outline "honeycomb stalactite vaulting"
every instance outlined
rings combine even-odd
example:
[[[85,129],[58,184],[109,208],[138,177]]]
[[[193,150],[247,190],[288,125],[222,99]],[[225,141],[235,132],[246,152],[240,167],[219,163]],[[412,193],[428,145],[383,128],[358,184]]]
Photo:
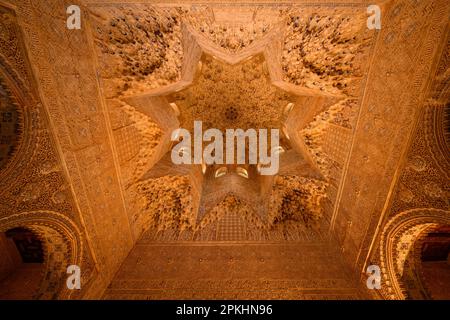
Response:
[[[335,102],[302,131],[302,139],[312,159],[310,163],[328,180],[335,165],[322,148],[321,135],[329,123],[351,130],[359,104],[356,98],[344,99],[346,95],[354,95],[363,76],[363,67],[359,65],[363,57],[367,57],[372,33],[358,29],[358,23],[348,21],[349,11],[343,10],[329,19],[308,10],[307,19],[298,20],[298,12],[292,9],[260,9],[243,12],[241,18],[230,23],[220,20],[212,8],[201,6],[194,8],[165,8],[139,5],[126,8],[95,8],[93,16],[96,42],[107,96],[117,99],[123,96],[131,97],[154,90],[168,88],[189,77],[186,73],[189,65],[195,64],[192,84],[185,89],[166,96],[179,110],[178,119],[181,127],[193,131],[194,120],[203,121],[203,129],[216,128],[223,130],[230,128],[277,128],[281,129],[287,116],[285,108],[296,101],[296,95],[281,90],[272,84],[266,56],[259,54],[233,65],[221,61],[211,54],[203,54],[198,63],[188,60],[193,58],[188,48],[192,41],[204,41],[228,54],[241,53],[267,38],[275,28],[283,27],[282,63],[280,72],[284,73],[284,80],[305,88],[322,91],[324,95],[336,95]],[[127,143],[133,149],[139,149],[138,156],[127,163],[124,173],[128,176],[126,186],[133,184],[150,167],[144,163],[152,163],[154,157],[160,158],[153,150],[160,149],[162,132],[151,133],[143,125],[145,116],[139,116],[142,121],[135,121],[137,113],[127,112],[131,121],[142,139],[149,142],[145,145],[129,139]],[[305,71],[300,75],[294,74],[287,69],[287,65],[297,66],[299,62],[303,66],[296,69]],[[127,192],[127,200],[132,208],[137,208],[133,193]],[[332,75],[321,72],[333,64]],[[313,36],[319,36],[325,40],[316,44]],[[323,66],[310,64],[315,57]],[[124,140],[129,134],[118,134],[120,140]],[[294,41],[301,42],[301,47],[292,47]],[[324,88],[316,86],[318,80],[321,84],[328,83]],[[303,39],[294,38],[300,34],[307,34]],[[291,144],[287,143],[283,147],[290,150]],[[134,173],[130,173],[130,166],[135,166]],[[339,174],[334,174],[334,180],[339,179]],[[350,33],[356,33],[355,37],[349,38]],[[253,17],[250,23],[245,16]],[[152,123],[151,116],[144,112]],[[136,158],[140,165],[134,165]],[[116,64],[120,68],[111,68]],[[153,57],[158,63],[152,62]]]
[[[294,176],[277,176],[274,184],[270,200],[269,219],[271,225],[275,225],[286,223],[297,223],[308,227],[317,226],[323,215],[323,211],[321,202],[326,196],[326,183],[314,181]]]
[[[254,44],[256,40],[260,39],[269,33],[273,27],[280,23],[286,16],[287,9],[267,8],[260,8],[251,13],[254,19],[250,21],[243,20],[230,22],[224,21],[217,21],[214,17],[214,12],[206,7],[199,10],[194,10],[186,17],[186,21],[195,28],[200,35],[213,43],[217,46],[231,53],[238,53],[244,49]]]
[[[125,103],[122,108],[127,118],[130,123],[128,127],[136,133],[136,141],[125,141],[124,143],[132,145],[137,144],[137,153],[128,158],[124,152],[123,156],[132,167],[129,168],[130,174],[129,180],[126,182],[129,184],[135,183],[136,180],[141,177],[145,169],[148,165],[148,161],[152,158],[156,147],[161,141],[163,133],[160,127],[150,117],[146,116]],[[127,137],[125,134],[125,140]]]
[[[139,194],[143,196],[143,209],[146,222],[144,223],[147,227],[155,227],[160,230],[169,229],[169,228],[180,231],[195,228],[195,218],[193,214],[191,188],[188,177],[176,176],[171,177],[167,176],[156,179],[153,179],[142,182],[137,185],[137,190]]]
[[[400,1],[375,1],[382,11],[382,29],[370,29],[368,22],[370,15],[364,1],[350,0],[294,2],[155,2],[79,0],[83,20],[81,30],[66,29],[67,5],[65,1],[24,0],[7,7],[0,4],[0,259],[14,253],[6,239],[13,229],[33,233],[42,245],[42,264],[32,281],[37,287],[29,296],[39,299],[188,299],[361,299],[369,297],[388,299],[427,299],[435,297],[430,292],[440,274],[420,260],[425,239],[436,230],[448,230],[449,217],[448,156],[449,55],[448,26],[448,0]],[[202,129],[220,129],[279,129],[281,146],[270,150],[279,156],[278,174],[264,176],[264,163],[215,163],[175,164],[171,156],[181,127],[194,134],[194,121],[202,121]],[[7,263],[0,263],[0,296],[22,276]],[[383,279],[381,290],[367,292],[365,270],[368,265],[380,265]],[[82,290],[66,290],[67,266],[74,264],[81,268]],[[441,251],[438,272],[445,272],[448,262]]]
[[[226,196],[223,200],[214,207],[201,222],[198,226],[200,230],[217,221],[227,215],[232,214],[239,216],[241,218],[254,228],[263,230],[267,228],[267,224],[262,221],[261,219],[249,205],[234,195],[231,194]]]
[[[181,10],[173,9],[162,10],[151,7],[119,10],[111,10],[101,16],[102,22],[97,28],[97,44],[101,51],[100,59],[104,59],[105,66],[104,71],[112,74],[103,74],[104,78],[109,76],[117,92],[131,94],[150,88],[160,87],[179,80],[183,58],[181,27],[181,17],[183,13]]]
[[[366,27],[366,15],[336,10],[332,16],[324,15],[319,13],[291,10],[287,18],[287,27],[282,56],[282,63],[285,80],[298,85],[303,85],[310,88],[316,88],[323,91],[333,93],[343,93],[353,95],[359,94],[354,88],[360,81],[363,75],[363,61],[367,56],[371,36],[370,31]]]
[[[177,116],[180,128],[186,129],[193,134],[195,121],[202,121],[202,130],[213,128],[223,131],[232,128],[245,130],[252,129],[277,129],[284,134],[283,124],[290,115],[286,108],[296,103],[298,96],[275,86],[268,71],[266,58],[262,53],[235,64],[226,63],[208,54],[201,54],[198,61],[192,62],[195,66],[192,72],[193,79],[191,84],[182,90],[178,90],[174,93],[169,92],[166,97],[171,106],[166,106],[169,114],[173,108]],[[340,98],[332,99],[314,94],[312,100],[317,102],[317,108],[321,110],[326,109],[323,122],[331,123],[335,118],[337,123],[342,124],[348,127],[355,117],[349,109],[356,108],[354,101],[343,100],[334,104],[328,101],[340,101]],[[211,201],[216,202],[208,193],[209,189],[200,193],[200,203],[191,214],[191,219],[202,220],[204,224],[209,220],[203,220],[203,216],[208,214],[205,204]],[[325,180],[328,175],[318,163],[313,160],[309,160],[307,171],[293,173],[299,178],[303,175],[325,175]],[[262,201],[265,207],[260,215],[265,220],[264,229],[269,230],[273,221],[268,223],[268,215],[278,215],[273,212],[267,212],[281,209],[274,206],[270,208],[267,202]],[[160,157],[159,162],[144,175],[161,175],[159,166],[166,166],[166,157]],[[320,181],[310,180],[305,189],[313,188],[310,193],[315,194],[314,184],[318,184],[316,189],[320,189]],[[137,105],[135,110],[149,114],[149,107],[144,104],[149,100],[142,100],[144,105]],[[303,218],[296,221],[298,225],[309,227],[309,220],[306,213]],[[209,182],[211,176],[205,176],[202,183],[205,188],[213,188],[214,183]],[[292,146],[288,139],[283,138],[283,151],[291,150]],[[306,152],[302,155],[306,160],[310,157],[307,144],[305,148],[292,152]],[[298,206],[303,206],[298,197],[293,197],[290,201],[292,206],[296,201]],[[125,98],[132,106],[137,100],[139,95],[129,98]],[[262,189],[256,192],[252,197],[263,197]],[[141,211],[158,216],[159,212],[152,212],[147,208]],[[311,130],[319,131],[319,125],[314,122]],[[221,198],[233,191],[220,191]],[[301,104],[296,107],[296,112],[300,113]],[[321,215],[315,215],[315,221],[320,220]],[[255,199],[250,201],[256,203],[261,200]],[[278,197],[277,193],[269,196]],[[303,146],[304,141],[297,142]],[[256,180],[257,185],[263,183]],[[255,212],[261,210],[254,207]],[[167,225],[161,229],[168,229]],[[319,207],[321,203],[314,204]],[[146,96],[145,92],[142,97]]]
[[[333,164],[333,160],[324,149],[324,136],[327,130],[333,125],[352,130],[356,119],[357,105],[357,100],[349,98],[348,99],[342,100],[331,106],[325,111],[316,116],[301,132],[306,145],[311,152],[312,157],[313,157],[325,176],[330,177]],[[351,141],[345,141],[348,143]]]
[[[272,86],[264,67],[264,58],[260,56],[234,66],[230,66],[207,55],[201,62],[201,69],[193,86],[181,92],[174,94],[173,98],[175,102],[181,109],[180,122],[182,127],[193,131],[194,120],[203,120],[204,129],[216,128],[224,132],[228,128],[255,129],[266,128],[266,129],[279,127],[282,121],[283,109],[287,104],[293,101],[294,97]]]

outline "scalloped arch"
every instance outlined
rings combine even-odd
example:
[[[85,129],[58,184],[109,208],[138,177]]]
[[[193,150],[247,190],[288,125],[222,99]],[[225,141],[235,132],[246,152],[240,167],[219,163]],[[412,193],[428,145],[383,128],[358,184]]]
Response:
[[[400,253],[398,248],[403,248],[407,254],[424,230],[433,226],[450,224],[450,211],[431,208],[417,208],[400,213],[393,218],[387,223],[382,232],[380,242],[380,261],[383,278],[383,287],[381,293],[386,299],[406,299],[406,292],[404,287],[400,280],[402,273],[402,269],[407,255]]]
[[[60,213],[49,211],[33,211],[14,214],[0,219],[0,232],[19,227],[25,227],[35,232],[42,242],[45,253],[45,274],[42,278],[39,291],[35,293],[35,298],[40,299],[63,299],[70,297],[70,291],[64,287],[66,276],[66,268],[70,265],[75,264],[80,266],[82,261],[83,244],[81,238],[81,233],[75,224],[68,218]]]

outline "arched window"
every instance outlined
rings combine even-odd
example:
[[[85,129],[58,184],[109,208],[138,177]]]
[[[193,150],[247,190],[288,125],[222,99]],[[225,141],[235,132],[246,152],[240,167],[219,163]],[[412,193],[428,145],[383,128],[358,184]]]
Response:
[[[170,107],[172,108],[175,113],[176,116],[179,116],[180,114],[179,108],[178,107],[176,103],[170,103]]]
[[[218,178],[223,176],[227,174],[227,169],[226,167],[222,167],[218,169],[217,169],[215,173],[215,178]]]
[[[237,167],[236,170],[237,174],[240,176],[248,179],[249,177],[248,172],[245,168],[239,167]]]
[[[207,169],[207,166],[203,161],[201,165],[202,167],[202,173],[205,174]]]
[[[284,109],[284,114],[285,116],[288,115],[293,108],[294,107],[294,103],[288,103]]]

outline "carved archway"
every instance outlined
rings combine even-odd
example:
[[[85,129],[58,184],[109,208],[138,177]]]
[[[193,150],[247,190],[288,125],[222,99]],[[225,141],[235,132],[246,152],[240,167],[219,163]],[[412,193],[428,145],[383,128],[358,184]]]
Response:
[[[382,286],[381,293],[384,298],[389,299],[406,299],[407,295],[406,288],[402,282],[402,278],[406,259],[416,243],[427,229],[441,225],[450,225],[450,211],[427,208],[420,208],[406,211],[397,215],[387,223],[381,235],[380,248],[380,260],[382,275]]]
[[[38,236],[42,243],[44,250],[45,273],[41,281],[38,291],[35,293],[34,298],[39,299],[68,299],[71,293],[65,286],[67,275],[66,271],[68,265],[81,265],[82,257],[82,245],[80,232],[76,226],[70,219],[63,215],[55,212],[47,211],[34,211],[10,215],[0,219],[0,232],[4,232],[8,230],[21,227],[26,228],[32,231]]]

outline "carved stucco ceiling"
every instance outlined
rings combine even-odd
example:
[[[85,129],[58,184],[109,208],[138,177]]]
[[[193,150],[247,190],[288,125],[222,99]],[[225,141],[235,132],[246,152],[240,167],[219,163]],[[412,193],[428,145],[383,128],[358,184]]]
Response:
[[[138,190],[142,193],[147,204],[146,211],[159,213],[151,215],[150,225],[161,230],[169,228],[182,231],[189,230],[199,234],[220,216],[236,211],[243,220],[253,221],[247,225],[259,226],[262,231],[283,226],[288,229],[292,225],[310,226],[315,225],[322,215],[321,200],[326,197],[326,181],[301,140],[297,142],[302,145],[295,150],[289,150],[297,161],[303,161],[307,163],[301,170],[289,170],[275,179],[258,176],[254,169],[249,171],[249,182],[230,171],[227,175],[216,180],[214,170],[218,166],[213,166],[204,173],[199,195],[189,193],[194,191],[189,185],[189,176],[195,176],[194,170],[181,171],[177,165],[172,165],[167,154],[148,171],[138,185]],[[204,124],[205,128],[218,128],[224,132],[227,128],[262,128],[283,130],[284,123],[288,115],[284,110],[289,103],[295,102],[297,96],[282,90],[272,84],[263,55],[249,56],[245,61],[232,65],[219,61],[211,56],[204,56],[198,60],[196,71],[191,84],[185,89],[176,93],[166,95],[168,102],[174,101],[180,110],[178,117],[180,127],[193,131],[193,122],[200,119]],[[302,88],[301,93],[307,94],[313,99],[316,95],[320,98],[322,94]],[[315,104],[318,110],[326,110],[328,99]],[[130,104],[153,92],[127,98]],[[144,104],[136,108],[145,113],[149,106]],[[169,166],[173,172],[161,171],[162,166]],[[235,191],[240,188],[245,195]],[[247,183],[257,186],[252,188]],[[293,233],[297,231],[294,226]]]
[[[410,153],[403,157],[415,111],[423,107],[420,96],[427,92],[434,58],[446,29],[439,25],[448,12],[445,1],[381,1],[386,12],[381,32],[366,29],[366,5],[357,1],[314,5],[314,1],[303,6],[259,7],[249,5],[238,11],[229,6],[127,5],[125,0],[97,1],[86,0],[89,18],[81,31],[67,31],[65,25],[65,2],[43,3],[27,1],[17,5],[17,12],[43,101],[42,113],[48,115],[68,181],[67,192],[60,189],[66,176],[59,173],[49,140],[39,139],[40,151],[33,161],[20,161],[26,169],[43,168],[27,176],[25,180],[45,180],[44,184],[13,182],[10,199],[1,203],[1,211],[43,209],[53,202],[50,209],[75,216],[79,207],[85,226],[84,248],[91,248],[99,263],[83,262],[90,270],[113,273],[123,261],[125,267],[110,288],[119,289],[111,297],[124,297],[133,290],[143,298],[160,297],[163,290],[172,290],[170,297],[195,297],[185,288],[212,297],[224,297],[211,294],[221,286],[232,297],[250,297],[249,288],[266,293],[268,297],[307,297],[311,293],[330,297],[330,287],[340,296],[352,281],[339,277],[347,271],[339,262],[341,258],[355,266],[355,270],[363,270],[363,260],[378,263],[367,255],[386,209],[393,215],[404,208],[422,206],[448,208],[446,171],[433,149],[449,150],[445,143],[428,150],[432,135],[448,124],[440,112],[428,110],[420,133],[427,137],[421,142],[413,139]],[[230,71],[262,58],[256,69],[268,67],[266,88],[293,97],[295,106],[284,121],[293,147],[283,155],[279,176],[265,180],[249,167],[250,180],[232,174],[223,179],[214,179],[208,169],[204,176],[199,167],[174,167],[168,156],[171,129],[188,124],[172,112],[169,103],[177,92],[181,95],[198,86],[198,59],[209,59]],[[142,245],[146,240],[253,241],[279,242],[289,240],[318,243],[321,233],[315,233],[314,225],[324,226],[331,217],[330,227],[338,241],[324,237],[333,247],[331,254],[323,246],[271,243],[223,247],[186,244]],[[215,123],[242,121],[243,112],[251,111],[227,106]],[[443,70],[442,81],[426,108],[431,110],[448,90],[448,70]],[[140,231],[145,231],[129,259],[124,260]],[[77,197],[77,209],[63,196],[73,192]],[[44,235],[63,243],[67,241],[49,232]],[[225,276],[243,276],[235,282],[221,279]],[[97,57],[90,57],[93,34]],[[4,50],[14,49],[13,43],[2,42]],[[269,290],[283,287],[283,295]],[[186,282],[174,280],[173,275],[186,278]],[[47,214],[37,217],[48,221],[52,216]],[[376,39],[376,56],[370,56]],[[394,253],[406,247],[395,244]],[[96,281],[95,292],[103,289]],[[123,183],[115,182],[118,173]],[[207,87],[208,95],[216,86]],[[129,221],[135,233],[128,231]],[[97,84],[104,99],[97,94]],[[45,131],[35,127],[40,136]],[[252,285],[249,277],[259,283]]]
[[[250,57],[248,61],[234,65],[228,65],[209,56],[205,56],[200,62],[194,85],[178,93],[173,94],[171,98],[180,109],[181,113],[179,119],[181,127],[193,132],[193,125],[195,120],[201,120],[205,130],[209,128],[216,128],[224,132],[228,128],[254,129],[265,128],[280,128],[283,121],[283,110],[290,102],[295,102],[294,96],[271,85],[267,68],[263,56]]]
[[[303,227],[317,225],[323,215],[324,201],[332,204],[356,117],[366,64],[373,35],[364,26],[365,15],[359,14],[354,20],[354,9],[322,10],[308,9],[263,9],[251,8],[234,15],[226,10],[214,10],[207,6],[191,8],[132,5],[126,7],[93,7],[93,30],[95,34],[105,93],[109,105],[115,109],[121,124],[113,125],[120,140],[130,145],[134,152],[123,158],[123,170],[128,200],[135,213],[133,218],[140,232],[149,228],[178,230],[196,233],[214,220],[218,212],[225,212],[231,202],[243,212],[253,212],[258,220],[251,220],[265,230],[294,223]],[[178,126],[192,130],[194,119],[203,121],[204,129],[251,128],[278,128],[283,133],[282,144],[287,151],[282,155],[279,176],[275,178],[260,177],[254,169],[248,167],[249,179],[239,177],[232,172],[218,181],[211,172],[215,167],[202,174],[199,166],[174,166],[170,160],[170,132]],[[170,105],[173,101],[181,111],[177,118]],[[294,105],[290,113],[283,112],[289,102]]]
[[[254,48],[260,40],[275,31],[282,42],[281,62],[283,70],[283,80],[291,83],[334,93],[344,92],[351,95],[359,95],[358,83],[362,80],[369,52],[367,48],[373,38],[374,32],[366,29],[366,15],[358,8],[338,8],[328,9],[313,7],[292,8],[286,7],[250,7],[246,9],[232,7],[213,9],[209,6],[177,7],[166,7],[132,4],[125,6],[98,6],[90,8],[94,18],[93,29],[99,51],[103,78],[112,79],[109,87],[111,95],[134,94],[180,81],[184,61],[190,58],[185,56],[191,39],[183,37],[187,24],[201,41],[205,41],[231,55],[241,54],[243,50]]]
[[[236,175],[231,169],[225,177],[215,179],[214,170],[218,166],[212,166],[204,173],[199,194],[190,186],[192,179],[198,171],[171,164],[167,154],[147,172],[137,185],[138,192],[144,196],[145,211],[158,214],[143,214],[150,218],[143,224],[160,230],[171,229],[183,232],[194,232],[194,237],[199,237],[213,224],[225,215],[232,215],[234,211],[246,224],[249,228],[258,229],[251,232],[267,232],[275,228],[288,229],[295,234],[299,227],[316,225],[322,215],[321,200],[326,197],[326,182],[304,147],[305,153],[288,150],[297,161],[311,161],[300,170],[289,170],[275,179],[258,176],[254,167],[249,172],[249,181]],[[168,101],[175,101],[180,107],[179,123],[181,127],[192,131],[193,120],[201,120],[206,128],[218,128],[222,130],[229,128],[276,128],[281,130],[286,116],[283,111],[287,104],[295,100],[294,95],[286,93],[272,85],[268,76],[263,70],[264,57],[258,56],[237,65],[228,65],[211,57],[204,57],[200,63],[201,67],[191,85],[186,89],[170,96]],[[229,106],[233,106],[236,117],[229,117]],[[149,108],[145,105],[137,110]],[[309,179],[312,177],[320,177],[320,179]],[[242,193],[235,190],[241,189]]]

